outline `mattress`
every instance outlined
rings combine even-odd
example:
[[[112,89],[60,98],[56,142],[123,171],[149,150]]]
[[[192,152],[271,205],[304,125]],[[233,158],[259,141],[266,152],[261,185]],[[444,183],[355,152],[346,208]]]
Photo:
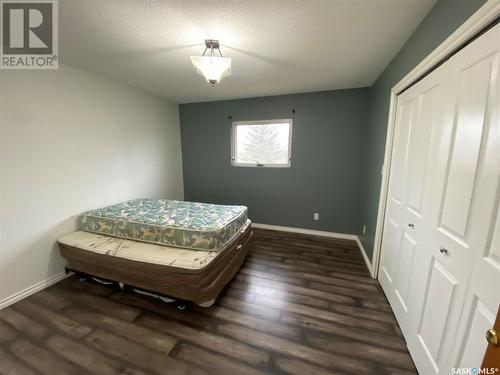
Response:
[[[86,212],[79,217],[79,227],[83,231],[168,246],[207,251],[219,251],[229,243],[242,227],[248,223],[247,210],[245,206],[209,204],[170,200],[136,199],[111,206]]]

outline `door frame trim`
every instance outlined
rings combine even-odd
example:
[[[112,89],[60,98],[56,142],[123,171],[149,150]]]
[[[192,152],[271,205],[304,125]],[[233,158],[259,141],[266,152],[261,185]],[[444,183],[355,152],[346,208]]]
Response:
[[[384,221],[387,201],[391,158],[393,148],[394,132],[396,113],[396,107],[398,95],[429,72],[431,70],[448,58],[500,16],[500,0],[489,0],[479,9],[441,44],[403,78],[391,89],[389,113],[387,127],[386,142],[379,199],[376,230],[375,234],[372,265],[374,279],[378,277]]]

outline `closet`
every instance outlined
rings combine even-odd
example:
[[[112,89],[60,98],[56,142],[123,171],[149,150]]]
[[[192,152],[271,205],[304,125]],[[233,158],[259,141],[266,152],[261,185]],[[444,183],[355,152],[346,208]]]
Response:
[[[421,374],[448,374],[455,368],[480,367],[487,344],[484,332],[493,326],[500,301],[500,104],[500,25],[497,24],[470,43],[425,77],[398,96],[392,152],[387,203],[385,214],[379,274],[379,279],[398,320],[417,368]]]

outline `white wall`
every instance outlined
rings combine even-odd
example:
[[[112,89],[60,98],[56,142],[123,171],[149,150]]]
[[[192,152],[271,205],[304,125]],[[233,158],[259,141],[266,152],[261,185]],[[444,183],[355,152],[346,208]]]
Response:
[[[55,242],[58,236],[76,230],[76,216],[83,211],[140,197],[183,199],[183,186],[179,118],[177,105],[122,84],[61,64],[58,71],[1,71],[0,109],[1,113],[0,162],[1,225],[0,242],[0,308],[22,297],[27,290],[47,281],[59,279],[65,263],[60,256]]]

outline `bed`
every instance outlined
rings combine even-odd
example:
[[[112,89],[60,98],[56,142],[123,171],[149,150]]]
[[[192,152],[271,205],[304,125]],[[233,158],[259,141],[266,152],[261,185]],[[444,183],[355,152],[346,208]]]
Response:
[[[68,260],[67,269],[82,274],[91,275],[132,287],[139,291],[155,294],[160,297],[192,302],[204,306],[211,306],[224,287],[238,271],[244,261],[249,249],[248,243],[252,235],[250,221],[247,217],[247,209],[243,206],[225,206],[166,200],[139,199],[84,213],[79,218],[80,230],[66,235],[58,239],[58,245],[62,256]]]

